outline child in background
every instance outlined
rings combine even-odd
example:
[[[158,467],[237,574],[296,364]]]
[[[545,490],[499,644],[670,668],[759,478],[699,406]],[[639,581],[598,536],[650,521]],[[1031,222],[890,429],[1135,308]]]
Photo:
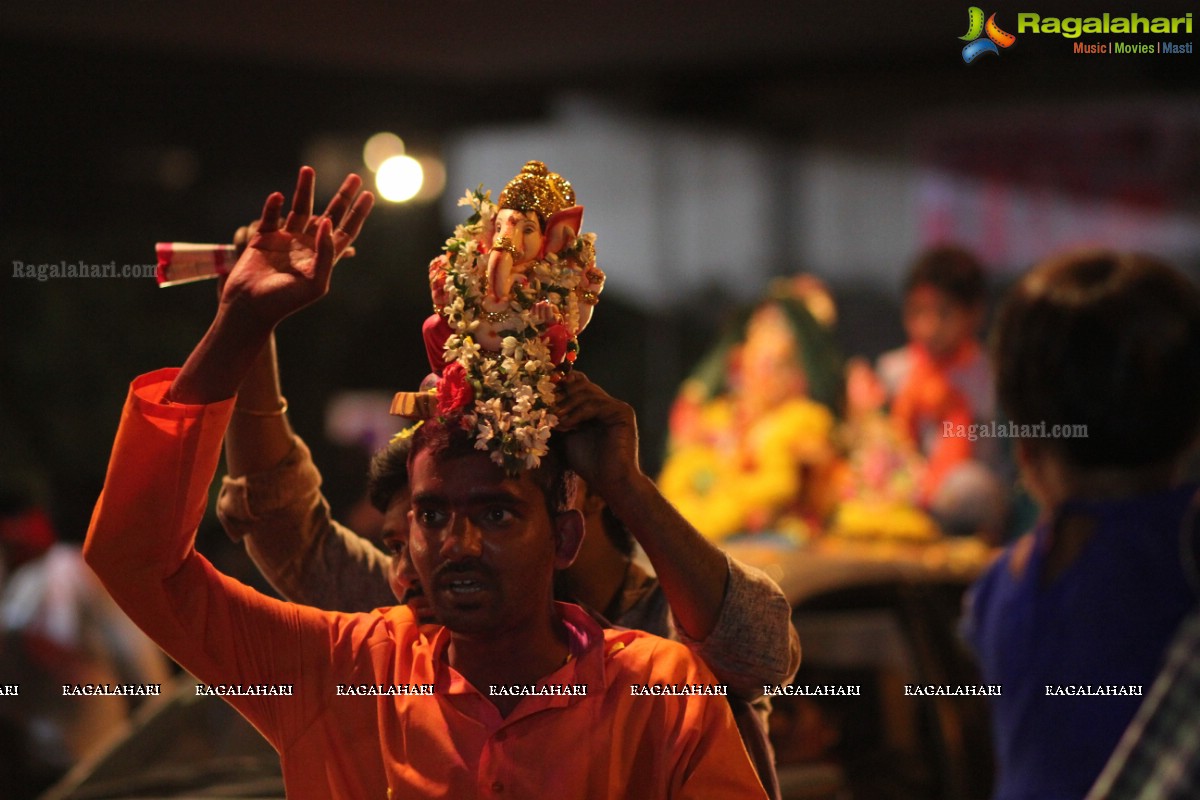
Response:
[[[991,422],[995,417],[994,391],[990,365],[978,338],[985,312],[986,280],[982,266],[972,254],[959,247],[943,246],[926,251],[912,266],[904,284],[903,322],[910,343],[881,357],[876,368],[889,400],[892,422],[929,462],[919,485],[918,500],[948,533],[998,535],[1004,523],[1008,498],[997,475],[1003,469],[1002,449],[994,439],[971,439],[963,434],[971,425]]]
[[[1165,264],[1147,257],[1101,252],[1068,255],[1047,262],[1020,280],[999,315],[994,353],[1000,402],[1015,424],[1086,425],[1086,437],[1018,439],[1016,451],[1022,479],[1038,502],[1042,515],[1036,528],[1003,553],[972,590],[967,604],[966,635],[978,654],[985,684],[1002,684],[1002,696],[991,698],[998,771],[995,798],[1082,798],[1099,773],[1163,664],[1164,652],[1179,623],[1196,602],[1180,558],[1183,525],[1197,486],[1177,483],[1181,466],[1200,429],[1200,289]]]

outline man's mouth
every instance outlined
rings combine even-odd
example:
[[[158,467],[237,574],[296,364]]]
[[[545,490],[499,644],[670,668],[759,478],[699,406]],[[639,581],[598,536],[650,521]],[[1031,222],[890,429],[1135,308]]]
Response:
[[[483,591],[485,587],[483,581],[475,577],[449,577],[438,583],[441,589],[456,595],[470,595]]]
[[[487,575],[474,570],[464,571],[451,570],[438,577],[435,582],[436,590],[441,595],[460,600],[468,600],[483,593],[493,586]]]

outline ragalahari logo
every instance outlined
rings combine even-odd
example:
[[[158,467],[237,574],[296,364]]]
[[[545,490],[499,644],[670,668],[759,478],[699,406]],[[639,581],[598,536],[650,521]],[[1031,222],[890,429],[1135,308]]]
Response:
[[[988,53],[999,55],[999,48],[1008,48],[1016,41],[1015,36],[1000,29],[995,20],[995,13],[988,17],[985,24],[983,9],[973,6],[968,9],[968,33],[958,38],[969,43],[962,49],[962,57],[965,63],[970,63],[983,54]],[[980,38],[985,33],[987,38]]]

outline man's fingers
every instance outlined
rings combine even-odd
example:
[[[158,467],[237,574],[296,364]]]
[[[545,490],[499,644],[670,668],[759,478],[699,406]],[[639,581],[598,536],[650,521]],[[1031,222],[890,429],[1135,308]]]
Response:
[[[328,287],[334,260],[334,247],[332,223],[329,219],[322,217],[318,223],[316,234],[316,257],[314,265],[314,278],[317,283],[324,288]]]
[[[235,232],[233,239],[233,243],[236,255],[240,257],[251,237],[249,226],[241,226]]]
[[[342,247],[346,246],[353,242],[359,234],[366,219],[372,210],[374,202],[374,195],[368,191],[364,191],[358,197],[339,225],[339,230],[344,236]]]
[[[562,398],[555,404],[553,411],[559,420],[560,426],[566,425],[573,426],[591,419],[599,418],[603,409],[594,396],[585,392],[578,392]]]
[[[280,212],[284,203],[284,197],[281,193],[275,192],[268,196],[264,204],[262,215],[259,222],[258,233],[270,233],[278,230]]]
[[[299,172],[291,209],[284,227],[290,233],[296,234],[303,232],[312,214],[315,177],[315,172],[311,167],[303,166]]]
[[[233,239],[233,243],[235,247],[237,256],[240,256],[247,246],[249,242],[261,228],[261,222],[257,218],[247,225],[239,227],[235,232]],[[276,215],[276,227],[278,224],[278,215]]]
[[[559,425],[565,429],[577,426],[590,421],[596,421],[607,426],[627,424],[636,424],[632,408],[625,403],[609,395],[589,380],[582,373],[574,372],[559,385],[559,395],[553,410],[559,421]]]
[[[329,203],[323,215],[331,220],[337,228],[342,222],[342,218],[362,184],[362,180],[360,176],[352,173],[347,176],[334,196]]]
[[[558,427],[568,430],[590,422],[594,422],[607,427],[612,427],[625,424],[629,421],[620,406],[601,402],[593,398],[579,398],[557,404],[553,411],[559,422]]]

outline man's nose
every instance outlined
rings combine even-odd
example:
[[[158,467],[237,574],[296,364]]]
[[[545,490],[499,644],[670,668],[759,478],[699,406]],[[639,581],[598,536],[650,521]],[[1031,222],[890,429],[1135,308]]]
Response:
[[[482,537],[478,528],[468,519],[456,516],[442,543],[441,554],[446,560],[462,560],[468,558],[478,558],[482,553]]]

